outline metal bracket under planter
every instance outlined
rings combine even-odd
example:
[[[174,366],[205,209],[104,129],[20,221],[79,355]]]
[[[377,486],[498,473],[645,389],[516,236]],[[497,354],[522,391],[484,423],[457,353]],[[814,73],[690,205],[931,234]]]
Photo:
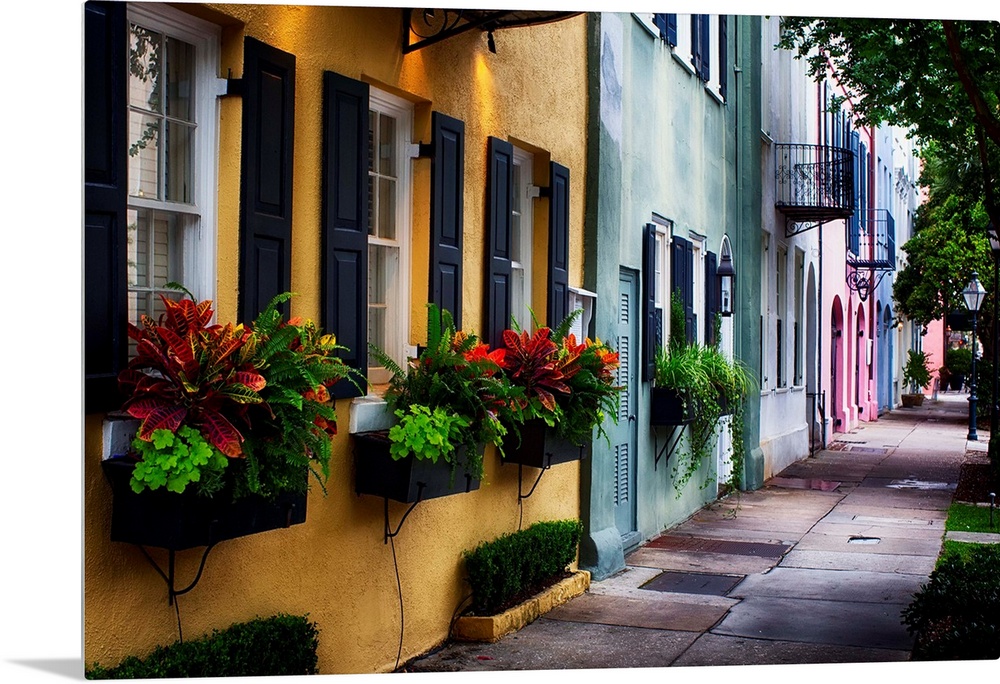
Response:
[[[233,501],[229,490],[225,489],[212,498],[200,497],[193,491],[174,493],[163,489],[134,492],[129,484],[137,461],[127,458],[112,458],[102,461],[101,466],[112,490],[111,540],[136,545],[168,585],[168,602],[194,588],[202,575],[209,552],[218,542],[305,523],[307,497],[306,493],[284,493],[272,500],[252,495]],[[196,577],[186,589],[175,589],[175,552],[205,546]],[[146,546],[165,548],[168,552],[168,567],[165,573],[150,555]]]
[[[480,488],[480,480],[465,472],[461,472],[442,460],[436,463],[409,457],[395,461],[390,454],[390,442],[386,432],[354,433],[355,493],[382,497],[385,501],[385,513],[384,542],[397,535],[408,515],[420,501],[476,490]],[[388,503],[390,499],[411,505],[403,515],[395,531],[391,530],[388,517]],[[458,450],[459,461],[464,457],[465,447],[461,445]]]

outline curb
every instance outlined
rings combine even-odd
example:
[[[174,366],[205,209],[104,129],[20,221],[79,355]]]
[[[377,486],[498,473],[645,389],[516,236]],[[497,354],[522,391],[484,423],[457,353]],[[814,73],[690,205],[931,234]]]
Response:
[[[584,570],[580,570],[537,595],[498,615],[481,617],[475,616],[462,616],[456,620],[451,637],[460,641],[495,642],[509,634],[519,630],[554,608],[585,592],[590,587],[590,573]]]

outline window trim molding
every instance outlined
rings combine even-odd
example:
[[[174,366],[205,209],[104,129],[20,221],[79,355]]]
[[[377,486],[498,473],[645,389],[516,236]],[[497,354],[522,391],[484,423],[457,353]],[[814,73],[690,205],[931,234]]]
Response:
[[[534,183],[534,154],[510,141],[513,148],[513,166],[520,167],[522,176],[519,185],[514,188],[520,196],[521,203],[520,220],[520,233],[522,237],[519,248],[523,258],[518,262],[523,275],[524,288],[522,294],[524,311],[515,311],[513,299],[513,286],[511,290],[511,315],[523,330],[529,330],[533,327],[531,317],[527,310],[535,310],[533,303],[536,260],[533,252],[535,232],[534,219],[535,204],[533,200],[540,197],[539,187]],[[527,314],[524,320],[518,320],[518,314]],[[515,261],[511,257],[511,267],[513,271]],[[527,239],[525,239],[525,227],[527,227]],[[511,252],[513,258],[513,243]]]
[[[393,349],[384,349],[401,367],[405,366],[407,354],[413,349],[410,340],[412,294],[411,279],[412,273],[413,217],[413,156],[412,152],[413,126],[415,114],[412,102],[371,85],[369,92],[369,111],[374,110],[395,116],[397,120],[397,185],[400,189],[396,204],[397,235],[396,242],[399,248],[398,282],[404,296],[398,298],[400,302],[400,315],[387,322],[386,340],[391,340]],[[380,238],[368,235],[368,245],[379,244]]]
[[[126,189],[126,210],[134,208],[169,211],[182,215],[198,215],[197,235],[184,241],[182,248],[185,263],[195,254],[194,278],[186,277],[184,285],[200,298],[216,301],[218,282],[217,246],[218,240],[218,195],[220,107],[215,87],[221,51],[221,27],[170,6],[157,3],[128,3],[126,13],[128,22],[145,25],[194,45],[196,52],[194,108],[195,112],[195,142],[193,203],[186,204],[132,197]]]

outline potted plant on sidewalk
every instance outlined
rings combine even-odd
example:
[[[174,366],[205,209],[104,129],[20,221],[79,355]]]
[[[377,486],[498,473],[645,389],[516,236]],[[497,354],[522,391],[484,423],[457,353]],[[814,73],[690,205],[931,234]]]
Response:
[[[931,378],[927,355],[924,351],[909,350],[907,354],[907,361],[903,369],[903,385],[910,388],[910,392],[901,395],[902,407],[917,407],[922,406],[924,395],[921,390],[930,384]]]
[[[500,371],[503,351],[492,351],[474,335],[455,330],[451,313],[428,304],[428,345],[403,369],[382,350],[372,345],[373,356],[393,374],[385,398],[399,422],[388,430],[354,434],[355,486],[357,493],[380,496],[403,502],[411,502],[477,489],[483,477],[483,452],[485,444],[500,446],[506,430],[499,419],[499,411],[511,398],[511,389]]]
[[[585,339],[578,344],[574,334],[567,333],[575,317],[580,314],[577,309],[554,329],[539,327],[531,334],[516,327],[503,332],[503,373],[516,392],[501,414],[508,432],[502,453],[505,461],[541,468],[560,463],[581,459],[596,430],[599,436],[606,436],[602,423],[607,414],[616,422],[621,388],[615,385],[619,354],[599,340]]]
[[[972,362],[972,351],[968,348],[960,347],[958,348],[950,348],[945,353],[945,366],[948,372],[948,381],[950,389],[954,391],[961,391],[965,385],[967,377],[971,370]]]
[[[143,315],[140,326],[129,325],[129,335],[135,342],[135,354],[118,379],[126,398],[121,411],[139,423],[129,452],[104,461],[102,466],[113,490],[112,540],[179,550],[303,522],[309,472],[322,488],[329,474],[330,438],[336,431],[336,414],[327,388],[352,373],[337,355],[341,349],[332,335],[325,335],[310,321],[283,321],[277,307],[292,295],[277,296],[252,325],[212,324],[211,302],[161,297],[166,311],[157,321]]]

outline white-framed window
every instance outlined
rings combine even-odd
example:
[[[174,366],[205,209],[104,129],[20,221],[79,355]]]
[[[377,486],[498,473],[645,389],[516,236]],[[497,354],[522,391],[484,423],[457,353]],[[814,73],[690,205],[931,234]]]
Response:
[[[694,69],[692,62],[692,23],[690,14],[676,14],[676,25],[677,45],[673,48],[674,54],[683,66],[693,73]]]
[[[411,148],[413,104],[394,95],[372,88],[369,97],[369,202],[368,341],[384,351],[401,366],[405,364],[409,352],[410,284],[410,255],[412,211]],[[369,356],[368,379],[374,385],[386,384],[391,376],[390,370],[381,367]]]
[[[700,344],[706,344],[706,331],[707,317],[705,295],[706,280],[705,269],[705,257],[706,251],[705,236],[692,232],[690,236],[693,254],[692,283],[692,309],[694,313],[695,341]]]
[[[150,4],[128,5],[128,112],[127,282],[129,319],[136,324],[144,313],[157,319],[163,310],[160,294],[176,298],[180,293],[164,286],[173,281],[182,284],[198,299],[214,299],[216,283],[216,196],[217,190],[218,106],[214,88],[219,60],[220,28],[167,6]]]
[[[723,67],[721,57],[720,38],[719,15],[713,14],[708,16],[709,24],[709,45],[707,49],[703,46],[702,51],[710,57],[709,71],[709,80],[706,86],[713,95],[717,95],[721,99],[722,95],[720,89],[720,71]]]
[[[774,287],[776,303],[776,383],[777,387],[784,387],[788,385],[787,366],[787,358],[785,340],[787,333],[783,326],[787,319],[787,247],[779,243],[776,254],[775,281]]]
[[[804,336],[805,338],[803,307],[803,290],[805,271],[805,255],[803,250],[795,247],[795,265],[793,293],[794,303],[792,336],[793,342],[793,385],[801,387],[804,383]]]
[[[522,330],[531,330],[533,326],[530,308],[532,300],[533,248],[533,199],[539,196],[539,188],[532,183],[533,155],[515,146],[512,171],[513,179],[511,191],[511,315]]]
[[[772,387],[769,376],[770,364],[767,359],[770,355],[770,322],[772,307],[772,299],[770,295],[769,278],[770,267],[769,260],[770,234],[762,232],[760,258],[761,267],[760,274],[761,279],[760,283],[762,295],[761,300],[760,320],[759,324],[760,344],[759,376],[761,380],[761,392],[768,390]]]
[[[671,290],[670,269],[670,250],[672,235],[672,222],[654,214],[652,223],[656,226],[655,235],[655,284],[654,291],[655,307],[660,325],[659,340],[664,345],[669,338]]]

